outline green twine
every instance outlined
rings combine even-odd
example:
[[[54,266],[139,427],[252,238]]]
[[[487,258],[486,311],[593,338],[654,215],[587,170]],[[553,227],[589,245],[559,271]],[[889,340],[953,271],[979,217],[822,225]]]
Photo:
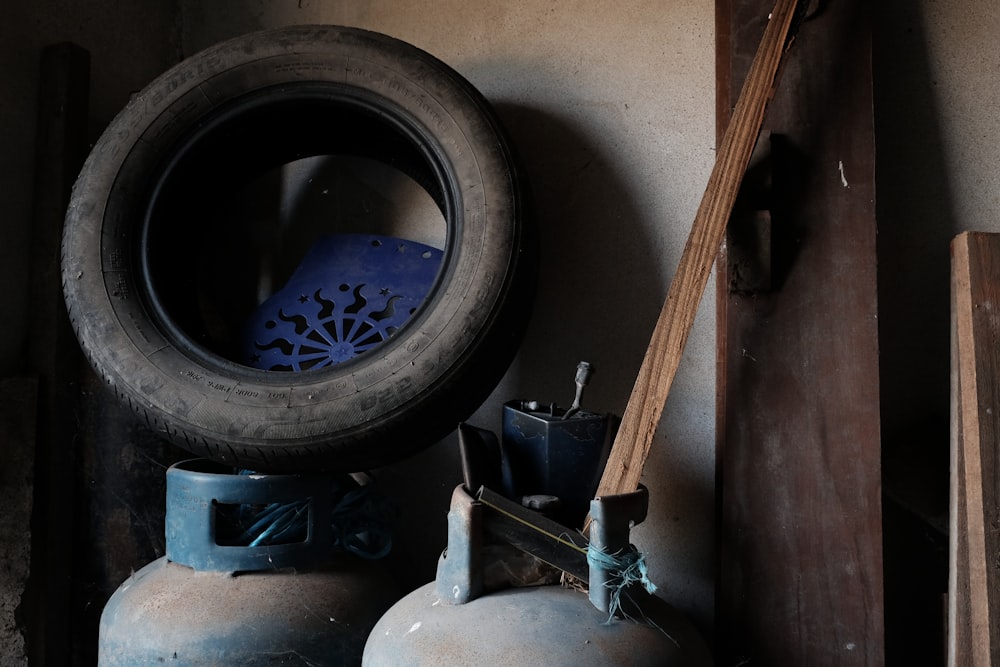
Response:
[[[635,583],[640,583],[648,593],[652,594],[656,592],[657,588],[648,577],[648,570],[644,556],[632,545],[614,554],[610,554],[597,548],[592,543],[588,546],[587,559],[589,565],[610,573],[609,579],[605,585],[611,590],[609,609],[609,617],[607,623],[611,623],[615,616],[621,609],[621,596],[623,592]]]
[[[610,573],[609,580],[605,585],[612,590],[608,618],[604,625],[611,624],[619,610],[625,618],[635,621],[621,608],[621,597],[633,583],[640,583],[650,595],[658,590],[648,577],[648,571],[644,556],[632,545],[616,554],[610,554],[597,548],[591,543],[588,547],[587,558],[588,564]],[[680,644],[674,638],[639,609],[643,621],[660,632],[679,648]]]

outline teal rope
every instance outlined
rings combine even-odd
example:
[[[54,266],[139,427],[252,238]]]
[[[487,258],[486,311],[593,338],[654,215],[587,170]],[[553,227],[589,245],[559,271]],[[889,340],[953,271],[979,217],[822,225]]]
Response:
[[[590,565],[611,573],[607,586],[612,589],[611,601],[609,605],[609,616],[604,625],[612,623],[617,612],[622,611],[623,616],[634,621],[621,608],[621,597],[632,584],[640,583],[649,594],[654,594],[658,588],[648,579],[648,570],[643,553],[639,553],[635,546],[631,545],[626,549],[615,554],[610,554],[595,548],[592,544],[588,546],[587,560]],[[659,631],[679,648],[680,644],[668,633],[651,619],[642,614],[644,622]]]
[[[617,612],[621,609],[621,594],[629,587],[636,583],[640,583],[648,593],[653,594],[658,589],[648,577],[648,570],[644,556],[632,545],[625,549],[614,554],[610,554],[597,548],[591,543],[588,547],[587,558],[589,565],[610,573],[609,580],[606,585],[611,591],[608,624],[612,621]]]

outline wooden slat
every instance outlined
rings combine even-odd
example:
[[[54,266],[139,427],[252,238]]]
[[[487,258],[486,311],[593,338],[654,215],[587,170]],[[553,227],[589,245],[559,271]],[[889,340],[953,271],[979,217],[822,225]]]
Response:
[[[660,418],[687,341],[744,174],[758,136],[768,101],[771,97],[798,5],[798,0],[778,0],[771,13],[763,12],[761,16],[770,17],[727,129],[720,144],[716,161],[642,363],[597,490],[597,497],[631,492],[637,489]]]
[[[1000,366],[1000,349],[997,345],[1000,325],[1000,234],[962,233],[952,243],[953,328],[956,364],[953,370],[953,455],[956,492],[952,514],[952,566],[954,586],[950,592],[951,630],[949,641],[949,663],[955,665],[993,665],[1000,661],[1000,575],[996,566],[1000,548]]]
[[[957,285],[953,285],[951,309],[951,385],[950,408],[951,417],[950,432],[949,553],[948,613],[947,618],[947,664],[953,666],[964,666],[972,664],[970,633],[971,622],[969,573],[968,568],[967,511],[965,493],[965,462],[963,454],[962,423],[962,406],[959,389],[961,382],[959,362],[955,296]]]
[[[717,639],[719,664],[790,665],[884,665],[882,574],[881,489],[873,123],[869,4],[864,0],[825,3],[823,12],[803,25],[763,126],[771,138],[771,288],[757,293],[731,291],[731,267],[724,253],[719,264],[719,420],[718,424],[720,569],[717,590]],[[738,81],[762,26],[757,17],[767,0],[732,0],[724,6],[729,43],[717,43],[718,57],[733,69],[731,80]],[[747,218],[733,218],[733,227],[753,218],[750,210]]]

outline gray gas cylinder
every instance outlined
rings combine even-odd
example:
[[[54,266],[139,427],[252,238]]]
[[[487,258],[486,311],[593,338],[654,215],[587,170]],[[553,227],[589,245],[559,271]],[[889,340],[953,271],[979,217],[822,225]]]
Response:
[[[558,561],[569,570],[579,571],[580,559],[564,533],[552,523],[504,504],[500,497],[483,495],[485,488],[474,498],[462,485],[455,490],[448,518],[448,548],[440,559],[436,579],[399,600],[373,628],[364,651],[364,667],[499,665],[533,665],[585,667],[606,667],[610,665],[703,667],[714,664],[708,646],[690,622],[664,601],[643,591],[629,591],[634,604],[624,606],[630,618],[609,615],[610,578],[584,555],[582,568],[589,568],[590,594],[556,584],[504,587],[490,581],[491,557],[507,536],[522,549],[537,538],[526,537],[522,528],[529,523],[543,528],[539,549],[551,563]],[[633,494],[592,501],[591,544],[614,548],[631,523],[640,521],[645,514],[645,490]],[[621,514],[617,507],[635,508],[638,501],[641,516]]]
[[[156,665],[359,665],[364,644],[373,624],[399,597],[397,587],[377,562],[334,553],[332,478],[324,475],[237,475],[206,461],[187,461],[172,466],[167,473],[166,556],[146,565],[124,582],[107,602],[100,621],[99,663],[102,667]],[[301,536],[276,543],[245,545],[222,529],[226,512],[272,506],[300,511],[306,522]]]

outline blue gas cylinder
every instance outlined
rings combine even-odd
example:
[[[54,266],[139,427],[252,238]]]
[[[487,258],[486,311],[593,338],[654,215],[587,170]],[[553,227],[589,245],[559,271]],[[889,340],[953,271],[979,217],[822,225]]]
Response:
[[[135,572],[109,599],[100,618],[99,663],[102,667],[156,665],[359,665],[365,641],[376,620],[399,598],[398,588],[377,561],[360,558],[335,548],[346,538],[336,527],[337,508],[346,495],[331,476],[234,474],[208,461],[194,460],[172,465],[167,474],[166,555]]]
[[[448,547],[439,560],[436,580],[403,597],[375,624],[362,656],[365,667],[427,667],[479,665],[542,665],[555,667],[660,666],[710,667],[713,663],[711,651],[694,626],[665,601],[645,591],[615,586],[616,574],[589,550],[595,546],[602,554],[632,553],[617,546],[627,543],[628,528],[645,514],[645,491],[593,500],[589,546],[584,550],[580,536],[544,518],[518,508],[484,488],[474,495],[463,487],[456,488],[448,516]],[[545,563],[557,564],[565,573],[588,578],[589,592],[547,581],[536,573],[543,572]],[[508,548],[516,545],[516,552],[529,555],[529,561],[513,559]],[[524,585],[528,571],[535,573],[534,585]],[[509,585],[514,570],[522,585]],[[502,554],[504,562],[498,564],[495,555]]]

